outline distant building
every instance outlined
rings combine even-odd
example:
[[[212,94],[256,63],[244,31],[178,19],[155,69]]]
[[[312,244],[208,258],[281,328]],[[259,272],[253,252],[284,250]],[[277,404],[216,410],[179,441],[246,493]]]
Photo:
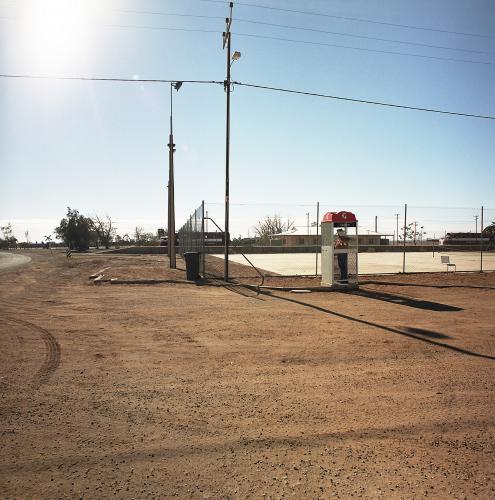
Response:
[[[283,246],[287,247],[304,246],[313,246],[321,244],[321,234],[316,235],[316,227],[310,227],[308,235],[308,228],[298,228],[294,231],[289,231],[276,234],[270,236],[270,246]],[[387,238],[391,235],[388,235],[371,231],[366,231],[366,233],[358,233],[358,244],[361,246],[366,246],[370,245],[375,246],[384,245],[388,245],[390,240]]]

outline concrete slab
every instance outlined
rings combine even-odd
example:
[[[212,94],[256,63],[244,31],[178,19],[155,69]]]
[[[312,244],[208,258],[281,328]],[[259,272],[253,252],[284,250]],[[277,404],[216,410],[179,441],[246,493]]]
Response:
[[[457,271],[480,271],[480,252],[465,252],[437,253],[433,254],[428,252],[406,252],[406,272],[437,272],[446,271],[446,266],[441,263],[440,255],[449,255],[451,263],[457,264]],[[256,267],[283,275],[303,274],[308,275],[315,274],[316,266],[316,255],[306,253],[296,254],[245,254]],[[373,253],[359,253],[359,274],[397,273],[402,272],[403,254],[398,252],[377,252]],[[495,270],[495,252],[483,253],[483,270]],[[242,264],[246,263],[242,255],[230,255],[230,260]],[[318,272],[321,272],[320,254],[318,256]],[[223,258],[223,254],[215,256]]]

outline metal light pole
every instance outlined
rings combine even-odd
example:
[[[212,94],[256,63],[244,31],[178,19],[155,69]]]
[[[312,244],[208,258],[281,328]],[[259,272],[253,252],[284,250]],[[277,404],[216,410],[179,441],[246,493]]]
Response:
[[[475,232],[477,235],[478,220],[479,216],[477,215],[472,216],[474,217],[476,226]]]
[[[182,85],[182,82],[174,82],[170,84],[170,131],[168,148],[169,146],[169,171],[168,194],[168,252],[170,268],[175,269],[176,267],[176,257],[175,234],[175,211],[174,188],[174,158],[175,146],[173,138],[173,87],[178,91]]]
[[[234,61],[238,60],[241,56],[240,52],[235,51],[231,57],[231,31],[233,2],[229,2],[230,14],[226,21],[226,29],[223,35],[223,49],[227,48],[227,59],[226,57],[227,69],[226,79],[224,82],[224,86],[226,93],[226,159],[225,182],[225,213],[224,236],[225,241],[224,245],[224,281],[229,281],[229,224],[229,180],[230,158],[230,104],[231,82],[231,66]]]
[[[309,224],[310,213],[308,213],[310,212],[306,213],[307,221],[307,234],[309,237],[310,233],[310,222]]]

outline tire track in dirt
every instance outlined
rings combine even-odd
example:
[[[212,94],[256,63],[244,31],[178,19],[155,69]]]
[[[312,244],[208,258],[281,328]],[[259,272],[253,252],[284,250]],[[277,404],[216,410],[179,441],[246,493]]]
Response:
[[[51,376],[59,366],[61,358],[61,350],[60,345],[52,333],[45,329],[35,324],[25,320],[4,316],[1,320],[12,323],[24,326],[39,334],[45,345],[45,358],[41,366],[33,377],[32,385],[34,389],[39,389],[39,387],[48,381]]]

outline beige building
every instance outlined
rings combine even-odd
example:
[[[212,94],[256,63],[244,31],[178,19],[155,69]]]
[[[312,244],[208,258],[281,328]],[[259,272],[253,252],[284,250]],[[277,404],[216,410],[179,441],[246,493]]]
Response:
[[[287,247],[308,246],[321,245],[321,234],[316,235],[316,227],[310,227],[308,235],[308,228],[299,228],[294,231],[289,231],[270,236],[270,246],[283,246]],[[370,231],[366,231],[366,233],[358,233],[358,244],[361,246],[366,246],[371,245],[376,246],[389,244],[388,235],[383,234]]]

